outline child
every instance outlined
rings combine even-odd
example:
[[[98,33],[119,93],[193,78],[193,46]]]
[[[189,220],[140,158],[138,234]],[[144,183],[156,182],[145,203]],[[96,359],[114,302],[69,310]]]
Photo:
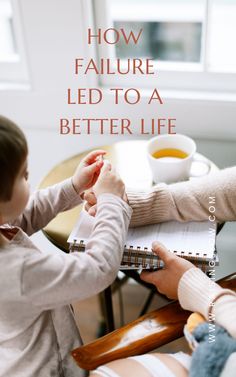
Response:
[[[97,158],[106,153],[101,150],[92,152],[85,157],[78,167],[73,177],[46,189],[38,191],[29,198],[27,163],[27,143],[21,130],[12,121],[0,116],[0,164],[1,170],[0,193],[0,271],[1,292],[0,297],[0,376],[25,376],[78,376],[79,371],[70,354],[71,349],[79,346],[79,335],[69,303],[73,301],[85,298],[101,291],[111,283],[117,274],[132,211],[124,199],[124,184],[111,169],[109,165],[102,166],[103,162]],[[28,237],[43,227],[60,212],[71,208],[81,203],[82,192],[95,184],[94,191],[98,197],[96,223],[85,253],[66,254],[59,250],[54,253],[38,249]]]

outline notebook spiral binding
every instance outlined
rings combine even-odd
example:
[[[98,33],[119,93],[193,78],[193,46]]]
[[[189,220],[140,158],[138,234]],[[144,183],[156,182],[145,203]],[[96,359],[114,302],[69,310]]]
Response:
[[[125,249],[122,260],[121,265],[121,269],[141,269],[139,268],[146,269],[156,269],[161,268],[161,265],[162,261],[151,251],[146,248],[142,249],[139,245],[134,248],[131,244],[127,249],[127,245],[125,245]]]
[[[145,269],[159,269],[164,267],[163,261],[155,254],[147,248],[141,249],[140,245],[135,247],[132,245],[128,245],[130,246],[125,245],[125,249],[122,260],[121,265],[123,269],[132,267],[133,268],[139,268],[141,267]],[[207,260],[203,260],[201,255],[197,251],[196,253],[181,251],[179,252],[173,249],[173,253],[178,256],[189,260],[195,265],[203,269],[203,271],[208,261]],[[203,252],[203,256],[205,257],[208,255]]]
[[[74,238],[73,243],[70,244],[69,251],[72,252],[78,252],[85,251],[85,245],[84,240],[80,240],[80,242],[78,243],[76,238],[75,240]]]
[[[142,249],[139,245],[135,247],[132,245],[125,245],[124,251],[120,267],[121,270],[132,269],[137,269],[135,270],[144,269],[160,269],[164,267],[164,263],[159,257],[146,247]],[[198,252],[195,253],[191,252],[179,251],[173,250],[172,252],[180,257],[188,260],[196,266],[206,272],[209,261],[202,259],[202,256],[206,257],[208,255],[204,253],[202,255]],[[85,251],[85,244],[84,240],[80,240],[78,244],[78,239],[74,239],[69,248],[69,252],[81,252]],[[214,259],[216,255],[216,251],[214,257]]]

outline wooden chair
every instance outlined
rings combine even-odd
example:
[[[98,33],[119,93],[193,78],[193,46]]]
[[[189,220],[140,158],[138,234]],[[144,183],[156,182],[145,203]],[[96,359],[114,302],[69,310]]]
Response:
[[[71,353],[76,362],[82,369],[89,370],[93,370],[99,366],[111,361],[122,358],[150,352],[152,350],[179,338],[183,335],[183,329],[190,312],[182,309],[177,301],[175,301],[160,309],[149,313],[141,317],[133,322],[102,337],[88,344],[75,349]],[[227,288],[236,291],[236,272],[218,281],[223,288]]]

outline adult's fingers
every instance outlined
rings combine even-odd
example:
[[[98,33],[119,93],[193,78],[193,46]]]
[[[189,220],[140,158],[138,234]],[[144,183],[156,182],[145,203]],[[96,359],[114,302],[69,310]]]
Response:
[[[161,260],[166,264],[168,264],[169,261],[173,259],[173,254],[169,251],[167,249],[164,245],[156,241],[155,240],[152,244],[152,249],[155,254],[158,255]]]
[[[93,205],[95,206],[90,207],[88,210],[89,215],[93,216],[94,218],[96,216],[97,210],[97,205]]]
[[[93,191],[89,190],[90,191],[86,191],[84,194],[84,200],[88,202],[90,206],[91,205],[95,205],[97,202],[97,201],[96,197]]]
[[[83,207],[85,211],[87,211],[89,215],[94,216],[96,215],[97,211],[97,206],[96,204],[92,206],[87,202],[85,202],[84,205],[84,207]]]
[[[141,279],[146,282],[154,285],[158,287],[159,284],[162,280],[163,271],[161,270],[159,271],[150,272],[146,271],[143,271],[140,276]]]

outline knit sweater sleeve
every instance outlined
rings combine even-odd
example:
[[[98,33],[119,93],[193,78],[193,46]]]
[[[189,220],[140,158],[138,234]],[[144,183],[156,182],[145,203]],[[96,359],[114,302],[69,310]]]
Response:
[[[65,211],[74,207],[82,203],[82,199],[76,192],[72,184],[71,178],[70,178],[63,181],[52,186],[48,187],[44,189],[38,190],[31,195],[28,203],[24,211],[11,225],[18,226],[23,230],[29,235],[30,235],[46,226],[58,213]]]
[[[236,313],[236,294],[230,290],[222,288],[211,279],[206,276],[202,271],[194,267],[184,273],[179,283],[178,290],[178,296],[181,306],[185,309],[202,314],[210,323],[214,321],[226,329],[230,333],[232,337],[236,338],[236,325],[235,321]]]
[[[139,226],[154,223],[175,220],[183,222],[192,220],[199,221],[207,220],[210,215],[214,215],[218,222],[231,221],[236,219],[236,167],[225,169],[202,178],[198,178],[185,182],[181,182],[169,185],[163,184],[159,184],[147,190],[127,190],[129,203],[133,210],[133,214],[131,222],[131,226]]]
[[[116,195],[105,193],[98,197],[98,209],[93,230],[86,246],[85,252],[75,252],[67,254],[59,250],[57,253],[52,253],[45,250],[32,249],[32,252],[27,252],[24,258],[24,262],[21,274],[21,298],[31,305],[44,310],[52,309],[58,307],[68,304],[74,301],[81,300],[97,293],[105,289],[115,278],[118,272],[123,252],[124,246],[132,211],[128,204]]]

